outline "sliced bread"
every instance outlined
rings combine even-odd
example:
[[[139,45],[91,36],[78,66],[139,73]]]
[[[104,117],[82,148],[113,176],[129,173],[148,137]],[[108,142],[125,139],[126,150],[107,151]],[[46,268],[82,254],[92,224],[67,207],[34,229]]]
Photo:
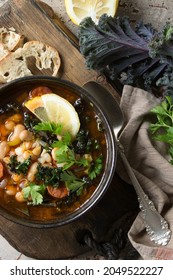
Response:
[[[40,70],[46,69],[50,69],[52,74],[52,76],[56,76],[58,72],[60,65],[60,59],[59,54],[56,49],[55,49],[50,46],[38,41],[30,41],[26,43],[25,43],[22,48],[18,48],[17,50],[13,52],[9,52],[0,62],[0,81],[1,83],[5,83],[21,77],[33,75],[32,70],[35,66]],[[31,63],[28,63],[28,58],[32,58],[33,56],[34,60],[31,62],[36,64],[32,67]]]
[[[0,62],[0,83],[5,83],[21,77],[28,76],[32,75],[31,71],[28,68],[24,58],[23,57],[23,52],[21,47],[14,52],[9,52]]]
[[[4,27],[3,27],[1,28],[0,29],[0,44],[2,44],[5,50],[12,51],[16,50],[18,48],[23,46],[24,40],[24,36],[17,33],[16,32],[14,28],[10,28],[8,29]]]
[[[6,49],[4,47],[2,43],[0,43],[0,60],[4,58],[4,57],[8,55],[9,51]]]
[[[51,69],[52,71],[52,76],[56,76],[58,72],[60,65],[60,59],[58,51],[54,48],[50,46],[39,41],[30,41],[26,43],[25,43],[23,47],[23,50],[24,58],[34,57],[36,61],[36,67],[40,70],[47,69]]]

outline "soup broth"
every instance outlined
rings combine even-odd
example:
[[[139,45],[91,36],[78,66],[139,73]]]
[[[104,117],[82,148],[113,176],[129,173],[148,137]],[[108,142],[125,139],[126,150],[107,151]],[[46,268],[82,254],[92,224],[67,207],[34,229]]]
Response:
[[[14,100],[8,100],[7,103],[0,106],[0,206],[7,210],[24,218],[37,221],[47,221],[60,218],[73,212],[86,202],[92,195],[96,189],[101,179],[103,173],[107,155],[106,140],[104,129],[98,115],[94,110],[93,105],[88,103],[84,98],[80,97],[74,92],[67,89],[50,88],[45,85],[36,88],[31,86],[29,89],[27,88],[15,95]],[[25,106],[26,101],[52,92],[62,97],[72,104],[78,115],[80,122],[80,128],[76,136],[72,137],[68,131],[64,133],[55,133],[55,125],[62,125],[50,123],[47,129],[39,129],[49,123],[41,121],[30,111]]]

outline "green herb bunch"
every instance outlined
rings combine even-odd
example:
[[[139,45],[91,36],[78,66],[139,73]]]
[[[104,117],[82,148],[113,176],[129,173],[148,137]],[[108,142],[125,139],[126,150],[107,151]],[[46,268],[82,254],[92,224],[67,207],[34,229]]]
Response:
[[[173,100],[171,96],[166,96],[164,100],[158,105],[151,110],[152,114],[153,112],[157,119],[158,120],[154,123],[151,123],[149,129],[152,135],[154,140],[163,142],[168,144],[168,152],[171,158],[170,163],[173,164]]]

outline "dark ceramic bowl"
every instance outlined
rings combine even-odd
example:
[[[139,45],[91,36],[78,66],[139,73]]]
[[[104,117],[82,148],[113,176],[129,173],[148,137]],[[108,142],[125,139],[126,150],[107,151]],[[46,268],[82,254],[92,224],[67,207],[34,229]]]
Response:
[[[41,86],[45,86],[49,87],[54,90],[68,91],[69,90],[73,92],[91,104],[92,104],[95,111],[99,116],[103,124],[105,131],[107,146],[107,152],[105,168],[101,179],[99,184],[94,192],[89,199],[82,204],[78,209],[71,213],[65,214],[59,217],[55,218],[51,220],[45,220],[41,221],[36,219],[32,220],[29,217],[21,215],[19,211],[14,211],[7,207],[3,207],[0,202],[0,215],[14,222],[31,227],[36,227],[40,228],[47,227],[55,227],[63,225],[73,221],[81,216],[92,208],[102,197],[105,192],[108,188],[111,182],[112,178],[114,174],[116,163],[116,147],[115,145],[113,128],[111,124],[111,119],[105,116],[104,109],[105,104],[99,104],[99,92],[94,96],[82,88],[68,81],[56,78],[44,76],[32,76],[15,80],[3,86],[0,90],[0,103],[1,105],[10,101],[21,94],[26,90],[28,91],[34,87]],[[107,103],[109,99],[109,95],[107,98]]]

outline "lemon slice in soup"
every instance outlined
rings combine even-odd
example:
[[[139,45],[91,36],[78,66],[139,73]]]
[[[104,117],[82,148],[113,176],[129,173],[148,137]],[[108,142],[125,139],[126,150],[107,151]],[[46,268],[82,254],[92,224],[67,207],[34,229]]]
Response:
[[[34,97],[35,98],[29,100],[24,104],[27,109],[28,107],[28,111],[29,110],[37,117],[42,121],[45,122],[49,121],[49,119],[45,108],[44,107],[43,100],[42,102],[41,96],[38,96]]]
[[[80,127],[80,123],[78,115],[75,109],[70,102],[69,102],[65,99],[53,93],[49,93],[41,96],[37,96],[30,100],[25,103],[24,105],[34,114],[42,121],[44,121],[53,122],[57,124],[62,124],[63,128],[63,131],[68,131],[73,137],[76,136],[77,132],[78,132]]]

